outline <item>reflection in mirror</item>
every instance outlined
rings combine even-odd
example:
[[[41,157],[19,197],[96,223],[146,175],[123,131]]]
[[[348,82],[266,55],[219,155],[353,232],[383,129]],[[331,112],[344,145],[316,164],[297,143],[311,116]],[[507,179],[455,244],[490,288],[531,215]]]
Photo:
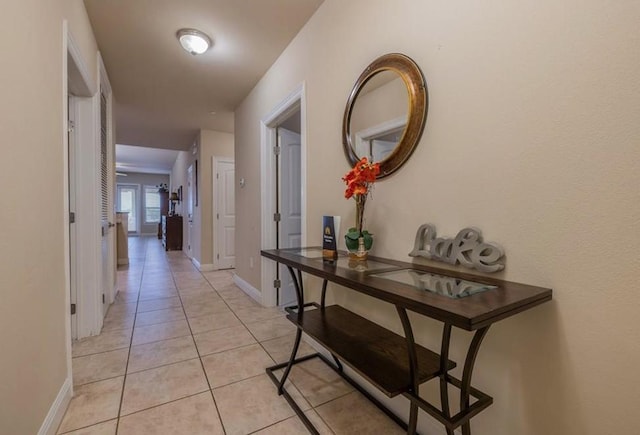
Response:
[[[375,59],[359,76],[349,96],[345,109],[343,120],[343,147],[347,160],[352,167],[363,157],[368,157],[371,161],[380,163],[380,179],[390,175],[399,169],[409,158],[418,144],[426,122],[428,99],[425,79],[418,65],[411,59],[405,55],[397,53],[390,53]]]
[[[409,103],[409,95],[405,84],[401,77],[395,72],[390,70],[384,70],[371,77],[363,87],[353,107],[351,118],[351,143],[354,151],[358,158],[368,157],[370,161],[379,162],[383,160],[395,149],[403,135],[407,123]]]

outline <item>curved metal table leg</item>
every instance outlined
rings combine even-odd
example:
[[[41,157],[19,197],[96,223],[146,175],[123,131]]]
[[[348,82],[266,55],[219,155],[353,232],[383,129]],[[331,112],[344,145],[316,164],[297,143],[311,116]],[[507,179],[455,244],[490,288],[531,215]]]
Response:
[[[326,293],[328,281],[325,278],[323,281],[321,297],[321,309],[324,309],[325,307]]]
[[[284,386],[289,375],[295,359],[299,346],[302,334],[301,328],[296,328],[296,336],[290,358],[282,377],[278,389],[278,394],[282,396],[283,392]],[[298,306],[299,317],[302,318],[304,311],[304,296],[301,272],[298,269],[298,277],[294,272],[292,267],[287,266],[295,287]]]
[[[409,373],[410,379],[411,391],[417,398],[419,395],[418,367],[414,336],[413,335],[411,324],[405,309],[400,307],[396,306],[404,331],[407,344],[409,363]],[[416,433],[418,413],[418,405],[416,401],[411,400],[410,411],[410,416],[407,430],[407,434],[412,435]]]
[[[326,305],[326,292],[327,288],[328,280],[324,279],[323,282],[321,296],[321,304],[320,306],[323,311]],[[336,365],[336,366],[340,372],[343,372],[343,367],[342,365],[336,356],[332,353],[331,354],[331,355]]]
[[[452,326],[446,322],[443,326],[443,330],[441,346],[440,361],[440,369],[442,373],[440,377],[440,392],[442,411],[445,417],[450,418],[451,416],[450,412],[448,388],[448,373],[447,369],[451,334]],[[446,428],[447,435],[454,435],[454,429]]]
[[[460,407],[462,411],[468,408],[470,403],[470,397],[471,379],[476,358],[481,344],[490,326],[487,326],[476,331],[469,347],[465,361],[461,386],[460,401]],[[462,425],[462,431],[463,435],[471,435],[471,431],[470,422],[468,421]]]

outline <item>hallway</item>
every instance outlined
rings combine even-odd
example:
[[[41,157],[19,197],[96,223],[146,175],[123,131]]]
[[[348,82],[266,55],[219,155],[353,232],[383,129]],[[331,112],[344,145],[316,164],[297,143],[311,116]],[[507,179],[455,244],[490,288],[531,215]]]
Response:
[[[266,375],[265,367],[288,360],[296,330],[280,309],[262,307],[234,284],[231,271],[199,272],[182,252],[165,252],[159,240],[147,237],[129,238],[129,268],[118,271],[119,294],[107,314],[101,335],[76,342],[73,346],[73,374],[75,394],[57,433],[84,435],[143,434],[305,434],[306,429]],[[330,369],[315,359],[294,367],[291,374],[288,389],[321,433],[403,433],[398,427]],[[304,341],[300,347],[299,356],[314,352]]]

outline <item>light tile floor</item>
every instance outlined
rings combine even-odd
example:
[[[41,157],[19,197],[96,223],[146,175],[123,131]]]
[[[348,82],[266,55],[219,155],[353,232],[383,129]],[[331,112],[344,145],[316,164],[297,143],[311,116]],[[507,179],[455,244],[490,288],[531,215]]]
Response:
[[[75,395],[59,428],[58,434],[92,435],[137,434],[307,434],[307,430],[266,375],[265,368],[288,359],[296,330],[279,309],[262,307],[233,284],[233,271],[199,272],[182,252],[165,252],[157,238],[141,237],[129,239],[130,266],[118,271],[118,294],[105,319],[102,334],[73,343],[73,371]],[[287,388],[321,434],[382,434],[403,433],[401,429],[331,370],[315,359],[293,367]],[[300,347],[299,356],[314,352],[304,341]]]

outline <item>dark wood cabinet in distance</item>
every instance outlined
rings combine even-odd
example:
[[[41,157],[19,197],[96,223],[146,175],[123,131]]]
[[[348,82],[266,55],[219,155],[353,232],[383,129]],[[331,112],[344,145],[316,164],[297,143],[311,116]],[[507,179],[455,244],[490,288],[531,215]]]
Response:
[[[183,224],[181,216],[170,216],[162,215],[162,242],[166,251],[173,250],[182,250],[182,238]]]
[[[169,193],[170,192],[166,191],[159,192],[160,198],[160,212],[161,216],[169,215]],[[157,238],[162,240],[162,233],[163,235],[162,226],[162,222],[158,222],[158,229]]]

